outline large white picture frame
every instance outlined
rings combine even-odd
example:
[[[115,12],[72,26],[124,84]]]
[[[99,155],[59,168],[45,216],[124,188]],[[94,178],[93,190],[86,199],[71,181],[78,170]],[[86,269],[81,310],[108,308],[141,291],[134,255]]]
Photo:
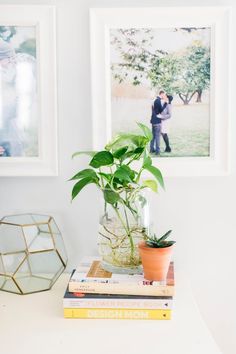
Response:
[[[209,156],[199,157],[170,157],[154,158],[155,163],[163,172],[164,176],[197,176],[226,175],[230,173],[230,156],[229,152],[230,140],[230,124],[229,115],[230,111],[229,84],[229,43],[230,9],[226,7],[158,7],[154,8],[94,8],[90,10],[91,59],[92,99],[93,141],[94,150],[102,149],[112,136],[111,123],[111,91],[109,33],[110,29],[125,28],[205,27],[209,27],[211,31],[211,79],[210,102],[210,148]],[[224,91],[224,99],[221,98]]]
[[[34,96],[36,97],[37,103],[32,110],[37,117],[37,128],[34,128],[35,140],[34,145],[37,143],[37,150],[33,145],[32,152],[9,156],[5,155],[0,157],[0,176],[56,176],[58,173],[57,148],[57,108],[56,85],[56,67],[55,6],[33,5],[0,5],[0,25],[2,30],[6,25],[6,30],[5,37],[1,41],[6,47],[15,44],[16,48],[16,56],[22,55],[18,61],[24,56],[30,59],[30,55],[20,52],[26,47],[32,44],[32,38],[27,38],[27,33],[32,29],[36,35],[33,39],[36,43],[35,48],[36,55],[35,66],[36,87]],[[18,88],[26,79],[23,72],[17,82]],[[13,28],[15,36],[11,35],[7,38],[8,32],[8,28]],[[24,99],[22,101],[19,109],[24,109]],[[4,104],[4,97],[2,100],[1,104]],[[22,37],[27,39],[23,42]],[[3,115],[3,119],[7,118]],[[29,119],[33,118],[29,115]],[[19,48],[19,43],[22,44]],[[24,85],[22,89],[24,92]]]

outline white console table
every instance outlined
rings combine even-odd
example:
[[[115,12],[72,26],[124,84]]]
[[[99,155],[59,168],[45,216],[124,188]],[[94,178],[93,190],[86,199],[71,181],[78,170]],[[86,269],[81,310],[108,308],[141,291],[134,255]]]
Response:
[[[16,295],[0,291],[0,354],[68,354],[72,353],[93,354],[222,354],[215,343],[202,318],[195,303],[189,287],[183,277],[178,275],[176,281],[176,294],[172,320],[168,321],[142,320],[95,320],[63,319],[62,300],[68,279],[68,275],[64,273],[50,291],[24,296]]]

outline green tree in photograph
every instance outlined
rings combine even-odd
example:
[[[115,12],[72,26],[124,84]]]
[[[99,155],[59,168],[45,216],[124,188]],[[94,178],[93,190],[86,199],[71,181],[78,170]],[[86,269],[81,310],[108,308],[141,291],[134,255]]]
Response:
[[[136,86],[141,84],[143,78],[148,78],[150,71],[152,68],[153,62],[157,61],[160,57],[167,54],[165,51],[156,49],[152,46],[153,37],[153,33],[152,29],[135,29],[132,28],[128,29],[119,29],[111,33],[111,45],[115,48],[116,52],[119,56],[119,62],[116,62],[111,65],[112,74],[114,79],[120,83],[121,83],[128,79],[131,80],[132,84]]]
[[[111,44],[114,45],[120,56],[120,62],[112,64],[111,69],[113,74],[113,78],[120,83],[128,79],[135,85],[140,85],[143,78],[148,79],[153,88],[162,88],[169,93],[178,95],[185,105],[189,104],[195,94],[197,94],[197,102],[201,102],[202,91],[210,87],[210,50],[199,41],[195,41],[192,45],[181,51],[168,53],[160,50],[154,50],[150,51],[153,35],[150,29],[146,32],[136,29],[130,30],[118,30],[118,34],[113,37]]]
[[[176,83],[177,90],[175,91],[179,96],[185,105],[189,103],[196,92],[197,94],[197,102],[201,102],[201,98],[203,90],[209,88],[210,82],[210,53],[209,48],[204,46],[198,41],[191,46],[187,47],[180,59],[181,65],[181,69],[178,80]]]
[[[179,75],[181,68],[181,61],[179,57],[171,53],[158,58],[152,58],[152,64],[149,71],[147,76],[151,83],[154,88],[158,87],[163,89],[167,92],[172,94],[177,93],[179,89],[178,84]]]

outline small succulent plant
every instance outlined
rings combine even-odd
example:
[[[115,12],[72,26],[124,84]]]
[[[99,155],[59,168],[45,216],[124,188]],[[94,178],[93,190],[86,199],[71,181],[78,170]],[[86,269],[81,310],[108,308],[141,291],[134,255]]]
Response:
[[[159,238],[154,234],[153,236],[148,236],[145,241],[147,246],[151,247],[152,248],[163,248],[171,246],[176,242],[174,241],[168,241],[166,240],[169,236],[171,234],[172,230],[167,231],[164,235]]]

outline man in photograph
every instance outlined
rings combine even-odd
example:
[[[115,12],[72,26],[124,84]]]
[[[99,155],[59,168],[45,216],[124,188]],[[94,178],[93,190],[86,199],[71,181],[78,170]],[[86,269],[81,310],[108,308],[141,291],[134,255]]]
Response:
[[[164,91],[160,90],[158,95],[154,102],[154,104],[152,107],[152,114],[151,118],[152,130],[153,137],[150,144],[150,152],[155,154],[158,155],[160,154],[160,143],[161,131],[161,127],[162,119],[157,115],[160,115],[166,107],[168,103],[168,99]]]

